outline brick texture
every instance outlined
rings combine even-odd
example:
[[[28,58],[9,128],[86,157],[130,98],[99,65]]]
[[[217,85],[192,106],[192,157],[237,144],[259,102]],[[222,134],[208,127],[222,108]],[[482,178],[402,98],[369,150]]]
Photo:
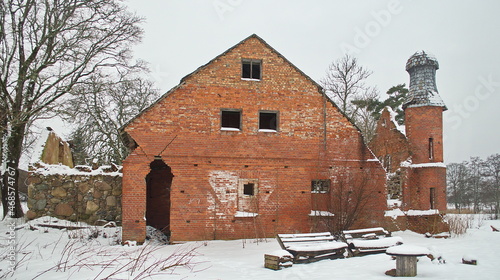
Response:
[[[332,226],[332,217],[310,217],[311,210],[339,212],[338,197],[363,198],[363,207],[353,227],[375,226],[383,222],[383,214],[386,207],[385,171],[364,143],[360,132],[323,94],[315,83],[257,36],[251,36],[184,78],[179,85],[170,91],[155,104],[131,121],[124,130],[138,145],[123,163],[123,240],[145,241],[146,177],[150,171],[149,165],[155,158],[161,158],[171,169],[173,176],[170,193],[170,222],[171,240],[196,240],[250,238],[272,236],[278,233],[319,231]],[[241,110],[241,131],[221,131],[221,112],[223,108]],[[262,78],[258,80],[241,79],[241,59],[253,59],[262,61]],[[259,114],[261,110],[279,111],[278,132],[259,132]],[[311,193],[311,181],[316,179],[330,179],[332,185],[327,193]],[[255,184],[254,196],[243,195],[243,184]],[[259,214],[252,217],[249,213]]]

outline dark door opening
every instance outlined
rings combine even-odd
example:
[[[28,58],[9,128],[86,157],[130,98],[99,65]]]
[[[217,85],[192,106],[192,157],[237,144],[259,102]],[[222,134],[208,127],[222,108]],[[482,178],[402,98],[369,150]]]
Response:
[[[168,236],[170,235],[170,193],[172,181],[174,176],[171,171],[171,168],[160,159],[155,159],[150,165],[151,171],[146,177],[146,185],[147,189],[146,196],[146,224],[160,230]]]

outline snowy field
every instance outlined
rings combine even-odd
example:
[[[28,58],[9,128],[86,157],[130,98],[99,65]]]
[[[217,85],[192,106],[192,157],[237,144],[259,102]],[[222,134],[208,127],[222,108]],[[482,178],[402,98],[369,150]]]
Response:
[[[281,249],[275,239],[222,241],[189,242],[175,245],[161,245],[157,242],[150,241],[144,246],[123,246],[114,244],[120,235],[120,227],[105,228],[92,226],[86,229],[69,230],[43,227],[38,224],[77,226],[83,225],[46,217],[25,223],[17,222],[15,233],[17,246],[17,266],[14,274],[9,273],[9,241],[12,233],[9,229],[11,220],[7,219],[1,222],[0,229],[0,278],[11,279],[196,279],[361,279],[392,279],[384,272],[395,267],[395,261],[385,254],[380,254],[333,260],[325,260],[308,264],[296,264],[291,267],[276,271],[264,268],[264,254]],[[392,233],[396,236],[401,236],[406,244],[426,247],[437,256],[441,255],[447,263],[440,263],[436,260],[432,261],[426,257],[419,258],[417,279],[500,279],[500,232],[493,232],[490,225],[500,229],[500,220],[487,220],[479,218],[465,234],[447,239],[432,239],[409,231]],[[467,265],[460,263],[464,256],[477,258],[478,265]]]

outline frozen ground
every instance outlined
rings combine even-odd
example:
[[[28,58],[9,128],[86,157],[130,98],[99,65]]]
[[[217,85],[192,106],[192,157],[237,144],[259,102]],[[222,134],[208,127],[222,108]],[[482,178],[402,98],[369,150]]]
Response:
[[[381,254],[334,260],[325,260],[308,264],[295,264],[293,267],[275,271],[264,268],[264,254],[280,249],[276,239],[221,241],[191,242],[175,245],[160,245],[154,242],[148,242],[146,246],[127,246],[113,245],[120,233],[120,228],[91,227],[83,230],[71,230],[41,227],[37,225],[43,223],[58,225],[79,225],[46,217],[25,223],[17,222],[16,230],[17,256],[18,265],[14,274],[9,273],[9,255],[10,219],[0,222],[0,276],[7,279],[189,279],[361,279],[392,279],[383,273],[395,267],[395,261],[385,254]],[[493,232],[490,225],[500,229],[500,220],[479,220],[463,235],[447,239],[431,239],[409,231],[392,233],[396,236],[401,236],[406,244],[427,247],[437,255],[441,255],[447,263],[441,264],[426,257],[420,257],[418,264],[418,275],[413,279],[500,279],[500,232]],[[460,262],[464,256],[468,258],[477,258],[478,266],[465,265]],[[178,268],[174,264],[189,264]],[[98,237],[88,239],[93,235]]]

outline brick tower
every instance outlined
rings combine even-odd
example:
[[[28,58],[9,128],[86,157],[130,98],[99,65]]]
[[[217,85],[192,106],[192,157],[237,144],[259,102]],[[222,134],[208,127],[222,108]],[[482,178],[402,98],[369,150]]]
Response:
[[[407,179],[403,186],[403,209],[408,210],[421,210],[436,209],[442,212],[446,210],[446,167],[443,161],[443,130],[442,113],[447,109],[437,90],[435,75],[439,66],[436,59],[422,51],[416,53],[407,60],[406,69],[410,76],[410,83],[408,96],[404,103],[406,131],[411,155],[411,163],[407,164]]]

